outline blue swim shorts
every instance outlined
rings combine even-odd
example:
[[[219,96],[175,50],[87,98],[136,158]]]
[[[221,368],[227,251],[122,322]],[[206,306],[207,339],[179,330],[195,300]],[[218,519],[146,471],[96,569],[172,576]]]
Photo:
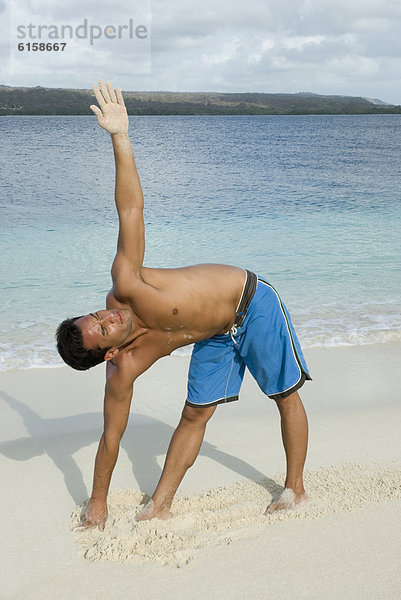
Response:
[[[186,404],[190,406],[210,406],[237,400],[245,371],[247,367],[263,392],[271,398],[276,400],[286,397],[301,387],[306,380],[311,380],[307,366],[289,314],[277,291],[267,282],[248,271],[243,296],[248,290],[248,300],[245,312],[236,312],[236,323],[230,331],[198,342],[194,345],[188,375],[188,394]],[[251,279],[254,283],[252,291],[253,296],[249,298],[249,283]]]

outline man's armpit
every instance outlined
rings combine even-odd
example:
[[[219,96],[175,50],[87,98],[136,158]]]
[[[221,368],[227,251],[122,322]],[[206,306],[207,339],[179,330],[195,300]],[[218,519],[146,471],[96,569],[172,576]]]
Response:
[[[133,286],[138,283],[144,284],[141,272],[141,266],[137,271],[131,262],[124,253],[117,253],[112,264],[111,273],[113,284],[113,288],[115,291],[117,296],[128,296],[132,294]]]

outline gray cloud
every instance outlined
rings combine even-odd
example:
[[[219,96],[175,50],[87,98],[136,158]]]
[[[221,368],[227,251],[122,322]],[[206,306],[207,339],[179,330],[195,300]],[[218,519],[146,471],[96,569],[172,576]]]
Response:
[[[189,0],[152,0],[152,71],[150,75],[135,74],[135,58],[128,40],[118,46],[118,50],[107,41],[98,45],[93,58],[83,50],[72,53],[68,68],[61,70],[50,65],[40,77],[2,72],[0,78],[4,83],[20,85],[54,85],[68,87],[89,87],[99,74],[117,81],[126,89],[153,89],[195,91],[248,91],[285,92],[308,91],[381,97],[390,102],[401,103],[399,76],[401,65],[401,3],[397,0],[307,0],[296,3],[291,0],[256,0],[248,3],[238,0],[204,0],[202,4]],[[121,22],[136,14],[137,2],[89,0],[83,5],[73,0],[69,3],[52,1],[52,15],[60,20],[89,18],[101,24]]]

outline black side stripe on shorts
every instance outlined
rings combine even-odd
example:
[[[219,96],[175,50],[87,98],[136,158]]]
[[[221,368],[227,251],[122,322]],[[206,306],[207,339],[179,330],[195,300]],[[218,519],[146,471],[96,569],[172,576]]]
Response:
[[[279,293],[277,291],[270,283],[259,277],[258,280],[269,286],[276,294],[279,300],[280,306],[285,319],[288,331],[290,335],[291,343],[293,349],[294,355],[296,359],[301,372],[301,379],[299,381],[291,390],[295,391],[302,386],[306,379],[312,381],[311,376],[305,372],[297,350],[296,346],[294,342],[292,331],[289,323],[286,311]],[[283,397],[288,394],[284,391],[283,396],[280,394],[274,395],[276,397]],[[302,376],[304,374],[304,379]]]

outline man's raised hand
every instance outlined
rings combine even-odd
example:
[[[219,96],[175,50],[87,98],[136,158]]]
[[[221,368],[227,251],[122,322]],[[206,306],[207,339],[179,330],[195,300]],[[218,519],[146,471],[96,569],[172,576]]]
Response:
[[[93,88],[99,106],[91,105],[90,108],[96,116],[100,126],[111,134],[127,133],[128,129],[128,117],[122,94],[120,88],[113,89],[112,85],[108,81],[106,85],[102,79],[99,82],[100,90],[96,84]]]

